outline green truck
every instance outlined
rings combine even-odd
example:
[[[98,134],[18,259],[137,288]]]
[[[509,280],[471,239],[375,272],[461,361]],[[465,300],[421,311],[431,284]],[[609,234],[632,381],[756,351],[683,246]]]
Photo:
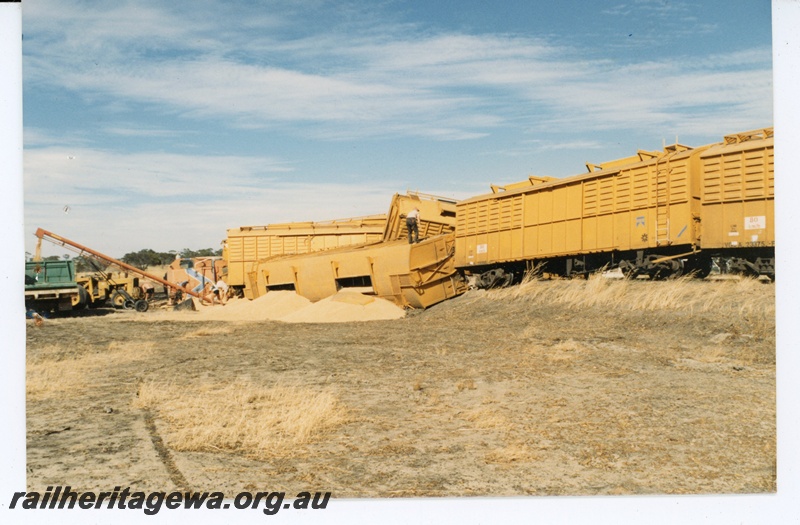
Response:
[[[75,263],[71,260],[57,260],[55,261],[26,261],[25,278],[25,305],[26,311],[32,310],[38,313],[60,312],[72,310],[74,304],[85,303],[88,299],[88,294],[85,288],[76,282]]]

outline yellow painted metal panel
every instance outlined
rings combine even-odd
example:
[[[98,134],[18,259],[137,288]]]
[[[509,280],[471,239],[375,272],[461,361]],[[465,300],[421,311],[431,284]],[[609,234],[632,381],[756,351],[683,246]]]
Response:
[[[623,170],[614,178],[615,186],[615,209],[619,212],[630,209],[632,204],[632,184],[633,178],[630,170]]]
[[[529,227],[525,227],[523,231],[523,253],[525,258],[532,258],[536,253],[538,245],[538,240],[539,230],[537,226],[531,226]]]
[[[583,230],[582,234],[583,244],[583,249],[587,251],[593,251],[598,248],[597,229],[597,219],[594,217],[588,217],[583,220]]]
[[[567,196],[565,216],[566,219],[580,219],[582,216],[582,209],[583,187],[581,183],[571,183],[566,188]]]
[[[509,260],[513,258],[512,249],[512,233],[509,229],[504,231],[498,232],[497,237],[498,260]]]
[[[563,221],[552,223],[552,238],[551,251],[556,254],[560,254],[567,253],[566,238],[566,223]]]
[[[565,237],[566,241],[565,250],[568,253],[577,253],[581,252],[583,248],[581,244],[582,238],[582,221],[579,219],[574,219],[566,222],[565,225]]]
[[[553,251],[553,245],[552,243],[553,239],[552,224],[540,224],[539,226],[538,245],[535,256],[545,256],[551,254]]]
[[[499,235],[497,231],[492,231],[486,235],[486,257],[488,260],[495,261],[499,260],[500,256],[499,247]]]
[[[651,193],[651,178],[647,169],[643,167],[637,169],[631,170],[632,182],[632,207],[635,209],[641,209],[649,207],[652,200]]]
[[[470,264],[468,257],[468,254],[471,248],[471,243],[472,239],[465,237],[456,237],[455,242],[455,258],[457,266],[466,266]],[[473,260],[472,264],[474,264],[474,258]]]
[[[596,179],[583,182],[583,217],[595,216],[598,212],[599,206],[598,202],[599,200],[599,184]]]
[[[636,225],[631,223],[631,217],[632,213],[630,211],[626,211],[615,214],[613,219],[614,241],[614,246],[623,247],[631,246],[632,242],[631,243],[632,228]]]
[[[604,177],[599,179],[598,196],[598,213],[605,214],[610,213],[614,211],[614,180],[610,177]]]
[[[657,224],[656,214],[653,208],[647,208],[645,209],[634,210],[636,214],[633,218],[634,226],[634,233],[632,237],[632,242],[631,246],[635,249],[643,249],[651,247],[655,238],[655,232]]]
[[[539,201],[540,193],[530,193],[525,195],[524,196],[524,210],[523,223],[525,227],[536,225],[539,223]]]
[[[670,209],[669,238],[670,244],[693,244],[697,241],[694,237],[695,232],[694,225],[694,220],[691,211],[691,204],[687,202],[673,205]]]
[[[598,248],[605,250],[614,249],[613,232],[613,216],[609,215],[604,215],[599,217],[598,218],[598,225],[597,236]]]
[[[700,232],[700,243],[702,247],[722,247],[728,240],[727,232],[724,231],[723,204],[718,202],[703,205],[703,211]]]
[[[484,233],[476,236],[476,243],[475,247],[476,251],[476,264],[483,264],[489,261],[488,247],[489,245],[489,233]]]
[[[551,223],[553,216],[553,194],[552,190],[544,190],[539,193],[538,224],[542,224]]]
[[[552,190],[551,194],[553,207],[552,212],[551,221],[562,221],[566,219],[567,207],[567,187],[559,187]]]
[[[525,258],[523,238],[524,225],[520,225],[519,227],[514,229],[511,234],[511,250],[510,257],[512,260],[516,259]]]

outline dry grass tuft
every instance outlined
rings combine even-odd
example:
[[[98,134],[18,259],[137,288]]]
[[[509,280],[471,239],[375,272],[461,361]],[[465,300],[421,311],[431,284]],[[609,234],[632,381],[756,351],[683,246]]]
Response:
[[[587,280],[563,280],[549,281],[526,279],[518,286],[488,291],[487,297],[496,300],[519,299],[531,302],[582,307],[600,306],[608,308],[626,310],[671,310],[680,309],[705,312],[719,310],[762,318],[774,318],[775,309],[774,286],[751,279],[713,282],[701,281],[688,277],[662,281],[639,281],[606,279],[597,275]]]
[[[301,454],[300,446],[348,421],[347,411],[333,394],[293,386],[261,387],[244,381],[233,384],[225,385],[210,383],[188,386],[165,383],[146,382],[141,385],[133,406],[155,410],[167,424],[166,441],[169,446],[178,451],[226,451],[242,453],[257,458],[284,457]]]
[[[128,363],[146,358],[154,353],[154,342],[111,342],[106,349],[100,349],[75,357],[68,356],[61,352],[40,352],[36,358],[29,359],[26,365],[26,393],[32,398],[43,398],[59,395],[82,393],[99,381],[108,381],[108,371],[121,363]]]
[[[697,351],[693,356],[693,360],[705,363],[718,363],[723,362],[729,359],[725,348],[718,346],[704,346]]]
[[[501,465],[509,466],[514,463],[533,462],[539,459],[539,455],[530,450],[525,444],[519,443],[511,443],[501,448],[495,449],[489,452],[484,456],[484,460],[488,463],[493,463]]]
[[[555,361],[563,361],[575,359],[585,347],[581,344],[572,339],[568,339],[568,340],[557,343],[550,348],[546,355],[548,359]]]
[[[211,328],[205,327],[186,334],[177,339],[181,340],[192,339],[192,338],[213,336],[218,335],[223,335],[230,334],[232,330],[230,327],[215,327]]]
[[[512,422],[505,416],[497,411],[496,407],[482,407],[470,411],[462,415],[463,419],[474,424],[475,427],[481,429],[494,429],[502,431],[510,431],[514,428]]]
[[[477,387],[474,380],[470,379],[465,380],[461,380],[456,383],[456,390],[460,392],[466,390],[475,390]]]

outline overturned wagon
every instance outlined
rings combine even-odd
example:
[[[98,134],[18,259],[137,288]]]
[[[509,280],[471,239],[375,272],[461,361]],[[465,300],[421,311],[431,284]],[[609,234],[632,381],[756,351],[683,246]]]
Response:
[[[278,223],[261,226],[244,226],[228,230],[223,255],[227,263],[226,283],[234,288],[244,288],[246,275],[259,260],[282,255],[311,253],[316,251],[381,241],[386,223],[385,214],[365,217],[342,219],[318,222],[304,222]]]
[[[260,260],[283,255],[294,255],[406,238],[405,215],[415,207],[420,208],[420,236],[426,237],[452,232],[455,227],[455,202],[441,197],[412,192],[394,195],[387,214],[313,222],[300,222],[278,223],[261,226],[244,226],[227,230],[224,255],[227,267],[226,283],[235,289],[244,290],[246,283],[246,276]]]
[[[261,261],[248,273],[245,293],[248,298],[254,299],[272,290],[292,290],[313,302],[332,295],[344,288],[351,288],[395,302],[400,307],[425,308],[465,292],[467,288],[465,282],[456,271],[453,260],[454,234],[443,234],[412,244],[397,240],[353,247],[336,249],[303,255],[281,256]]]

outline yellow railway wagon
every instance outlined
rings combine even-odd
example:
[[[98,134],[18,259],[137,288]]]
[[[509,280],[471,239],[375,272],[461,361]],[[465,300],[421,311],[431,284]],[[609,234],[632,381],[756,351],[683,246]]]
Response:
[[[752,132],[726,136],[723,144],[714,145],[701,154],[703,174],[702,189],[702,246],[705,250],[724,248],[754,248],[773,247],[775,243],[774,216],[774,138],[772,128]]]
[[[677,144],[660,151],[640,151],[634,156],[598,165],[587,164],[588,173],[563,179],[535,179],[503,187],[492,187],[493,193],[464,200],[457,204],[456,266],[466,272],[480,275],[477,285],[490,286],[512,282],[534,265],[544,264],[546,271],[567,275],[583,274],[607,266],[618,266],[629,275],[647,274],[655,278],[692,270],[702,273],[709,270],[712,256],[737,259],[755,273],[774,274],[774,256],[769,251],[757,252],[729,251],[744,246],[732,231],[749,231],[748,246],[774,246],[772,192],[773,182],[771,130],[727,136],[724,143],[692,148]]]
[[[226,281],[228,285],[241,288],[245,286],[245,277],[257,261],[276,256],[290,254],[301,254],[347,246],[377,242],[383,239],[386,227],[386,215],[375,215],[365,217],[342,219],[320,222],[303,222],[279,223],[262,226],[245,226],[228,230],[224,253],[228,270]]]
[[[466,291],[466,284],[457,272],[453,261],[454,233],[432,237],[411,245],[403,239],[299,255],[277,257],[258,262],[249,274],[245,295],[250,299],[255,299],[271,290],[293,290],[312,301],[316,301],[332,295],[344,288],[355,288],[362,292],[393,301],[400,306],[424,308],[460,294]]]

